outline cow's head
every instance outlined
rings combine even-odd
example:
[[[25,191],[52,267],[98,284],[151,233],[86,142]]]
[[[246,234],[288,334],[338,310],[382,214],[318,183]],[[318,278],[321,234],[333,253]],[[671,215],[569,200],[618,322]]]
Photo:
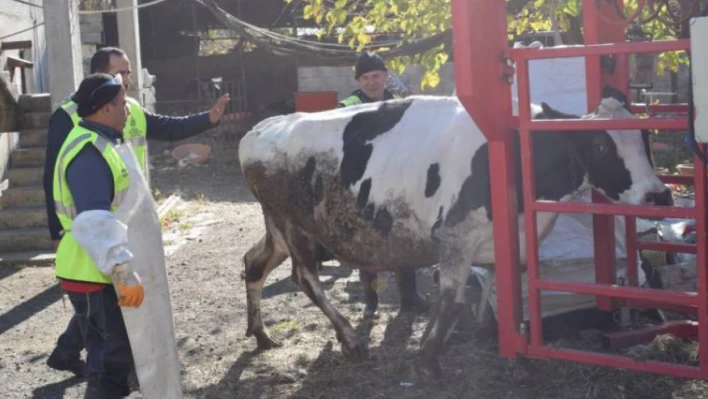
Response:
[[[573,142],[578,160],[585,172],[590,184],[612,201],[636,205],[673,205],[673,200],[670,189],[660,181],[655,172],[650,148],[648,131],[630,130],[595,130],[593,131],[569,132],[563,134]],[[564,113],[556,110],[543,102],[541,119],[631,119],[635,118],[624,101],[616,95],[607,95],[593,113],[581,117]]]

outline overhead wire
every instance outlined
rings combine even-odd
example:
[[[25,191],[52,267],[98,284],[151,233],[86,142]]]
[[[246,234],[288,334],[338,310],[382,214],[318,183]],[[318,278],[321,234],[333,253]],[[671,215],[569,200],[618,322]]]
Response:
[[[44,25],[44,22],[41,22],[30,27],[13,33],[0,37],[0,41],[23,33],[34,29],[40,26]]]
[[[288,56],[296,58],[316,58],[321,63],[327,65],[351,65],[358,53],[348,45],[336,43],[325,43],[288,36],[259,27],[239,19],[221,8],[215,0],[192,0],[208,8],[218,21],[241,35],[248,41],[274,54]],[[452,32],[449,30],[429,37],[404,44],[402,40],[375,41],[366,46],[369,50],[379,49],[379,54],[385,59],[405,55],[411,55],[418,54],[442,44],[452,43]],[[383,48],[393,48],[384,51]]]

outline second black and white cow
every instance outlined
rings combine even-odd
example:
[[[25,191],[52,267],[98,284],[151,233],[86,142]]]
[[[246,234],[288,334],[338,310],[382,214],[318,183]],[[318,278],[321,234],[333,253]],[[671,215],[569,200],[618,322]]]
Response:
[[[406,267],[424,267],[439,263],[441,298],[438,314],[421,349],[419,370],[423,378],[440,376],[439,353],[444,340],[454,323],[459,303],[465,302],[464,289],[472,264],[494,266],[488,141],[456,97],[413,96],[405,99],[366,104],[317,113],[297,113],[269,118],[255,126],[241,141],[239,149],[240,164],[248,186],[262,206],[267,234],[244,255],[248,302],[248,336],[255,335],[260,348],[279,346],[263,325],[260,309],[261,290],[267,275],[290,255],[293,280],[331,320],[346,357],[366,357],[366,346],[349,323],[327,299],[318,279],[316,265],[322,248],[340,261],[356,265],[385,265],[390,270]],[[646,131],[585,131],[581,132],[538,132],[533,134],[537,198],[555,201],[568,201],[594,186],[616,203],[671,205],[671,192],[654,174]],[[594,113],[584,118],[634,118],[620,100],[605,97]],[[555,119],[577,118],[544,105],[532,108],[536,118]],[[538,228],[541,238],[549,232],[558,214],[538,214]],[[520,242],[522,263],[527,258],[523,233]],[[523,202],[519,196],[519,218],[523,227]],[[521,179],[518,139],[516,154]]]

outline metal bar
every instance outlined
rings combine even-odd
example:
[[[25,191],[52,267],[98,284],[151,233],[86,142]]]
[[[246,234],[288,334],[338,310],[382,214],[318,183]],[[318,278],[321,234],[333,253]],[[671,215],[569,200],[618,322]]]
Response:
[[[599,284],[614,284],[616,281],[616,265],[615,230],[614,215],[610,214],[593,214],[594,257],[595,269],[595,281]],[[610,311],[614,309],[611,297],[597,297],[597,308],[606,311]],[[595,190],[592,190],[592,200],[594,205],[607,204],[610,202],[607,198]]]
[[[589,54],[585,59],[587,102],[588,112],[591,112],[594,107],[601,102],[602,78],[602,72],[600,58],[600,54]],[[590,45],[595,45],[601,42],[600,37],[600,29],[596,6],[593,0],[582,0],[583,12],[583,36],[585,46],[579,47],[588,51],[595,47],[587,47]],[[564,58],[568,55],[560,55]],[[523,57],[524,53],[519,54]]]
[[[540,293],[535,284],[540,277],[539,270],[539,258],[538,251],[539,243],[537,231],[537,220],[536,213],[531,209],[526,208],[524,215],[525,221],[524,226],[525,230],[526,258],[528,293],[528,309],[530,324],[530,335],[532,344],[542,345],[542,330]],[[534,168],[533,140],[530,132],[522,127],[520,131],[521,147],[521,155],[523,183],[523,203],[532,203],[536,200]],[[530,93],[528,61],[522,61],[515,65],[517,69],[519,110],[519,118],[522,122],[531,120],[530,107]]]
[[[522,59],[533,60],[572,57],[587,57],[614,54],[660,53],[665,52],[690,50],[690,39],[681,39],[679,40],[669,40],[646,42],[636,42],[614,43],[570,46],[559,48],[518,48],[509,50],[512,58],[517,62]]]
[[[641,241],[637,241],[636,248],[640,250],[647,250],[658,251],[671,252],[682,253],[695,254],[697,253],[696,246],[688,244],[677,244],[665,242],[657,242]]]
[[[525,204],[525,209],[532,209],[539,212],[578,213],[587,213],[607,215],[618,215],[648,217],[659,217],[664,218],[668,217],[688,219],[693,218],[695,213],[693,208],[677,207],[648,206],[630,205],[602,204],[579,202],[551,202],[537,201],[532,204]]]
[[[638,260],[637,251],[639,242],[637,240],[636,221],[636,217],[629,216],[625,216],[625,236],[627,264],[627,279],[630,286],[638,287]]]
[[[707,261],[708,247],[706,229],[706,209],[707,204],[706,197],[706,187],[707,183],[706,168],[698,156],[694,156],[694,187],[700,188],[695,190],[695,202],[696,216],[695,220],[697,276],[698,309],[699,335],[700,339],[699,344],[699,361],[701,378],[708,379],[708,278]],[[700,144],[699,147],[701,151],[705,153],[706,149],[706,144]]]
[[[569,349],[553,349],[545,347],[533,346],[528,346],[528,354],[531,356],[549,359],[566,360],[588,364],[608,367],[612,367],[655,374],[670,375],[683,378],[692,379],[696,379],[700,377],[699,368],[688,366],[655,361],[640,361],[621,356],[597,353],[592,353],[584,351]]]
[[[503,56],[508,49],[508,44],[505,3],[482,0],[451,0],[453,38],[453,46],[457,97],[488,140],[493,219],[493,238],[495,243],[504,243],[494,247],[497,284],[499,347],[500,356],[515,358],[519,350],[518,330],[522,319],[521,275],[519,253],[519,236],[515,153],[512,140],[511,120],[512,112],[510,84],[503,77],[504,71]]]
[[[570,292],[580,294],[639,300],[649,303],[662,303],[696,307],[697,295],[696,293],[673,291],[667,291],[656,289],[621,286],[613,284],[583,283],[568,281],[538,280],[536,283],[538,288],[549,291]]]
[[[595,278],[597,283],[611,284],[615,282],[614,270],[616,261],[614,243],[610,244],[608,235],[614,236],[614,217],[607,215],[596,215],[592,216],[593,222]],[[598,55],[585,57],[587,101],[588,112],[592,111],[595,106],[600,103],[602,87],[607,80],[612,80],[612,76],[608,77],[602,67],[601,57]],[[598,6],[593,0],[583,0],[583,11],[584,45],[592,45],[615,40],[605,40],[600,22]],[[612,298],[606,297],[597,297],[597,309],[609,311],[613,309]],[[606,202],[605,198],[593,189],[592,194],[592,203]],[[624,87],[614,83],[613,87],[621,91]],[[599,7],[605,8],[601,3]]]
[[[626,119],[568,119],[546,120],[535,120],[527,123],[529,130],[561,130],[570,131],[593,130],[626,130],[647,129],[670,130],[687,130],[689,121],[685,118],[648,118]]]

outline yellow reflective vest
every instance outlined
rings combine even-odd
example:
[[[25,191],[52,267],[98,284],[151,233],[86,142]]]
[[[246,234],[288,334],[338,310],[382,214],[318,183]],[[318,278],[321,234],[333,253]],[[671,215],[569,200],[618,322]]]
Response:
[[[71,229],[73,222],[77,215],[74,199],[67,183],[66,176],[66,168],[85,145],[92,145],[96,147],[106,161],[112,173],[114,186],[114,197],[111,207],[111,211],[115,211],[125,198],[130,182],[128,170],[124,162],[110,141],[104,138],[97,133],[82,126],[78,125],[73,128],[59,151],[54,169],[53,186],[53,198],[58,218],[62,227],[62,237],[57,251],[55,272],[58,277],[63,279],[84,282],[110,284],[112,279],[101,272],[90,257],[72,236]]]
[[[344,99],[338,103],[338,107],[347,107],[355,105],[364,103],[365,101],[361,97],[366,95],[360,90],[356,90],[348,97]],[[384,100],[395,99],[399,99],[401,97],[386,90],[384,93]]]
[[[131,143],[141,168],[147,177],[148,164],[147,137],[147,126],[146,117],[143,109],[139,102],[129,97],[126,97],[130,112],[129,116],[123,131],[123,141]],[[70,117],[75,127],[77,126],[80,119],[77,113],[77,104],[70,99],[60,106]]]

